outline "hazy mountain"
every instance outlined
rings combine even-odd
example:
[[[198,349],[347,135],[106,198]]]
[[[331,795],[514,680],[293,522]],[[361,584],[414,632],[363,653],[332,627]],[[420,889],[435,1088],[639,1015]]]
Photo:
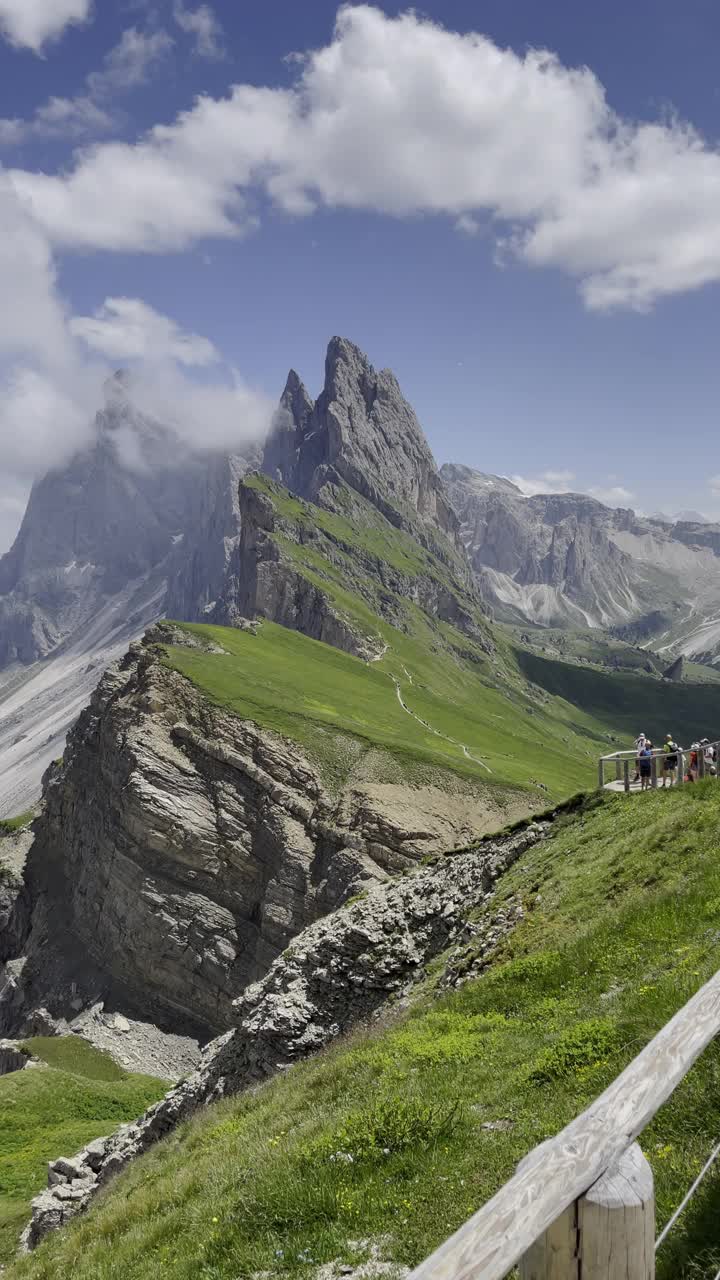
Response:
[[[511,482],[455,464],[445,464],[440,472],[461,520],[462,538],[481,589],[501,619],[553,626],[584,626],[620,629],[630,640],[650,641],[662,650],[675,648],[695,657],[710,658],[720,649],[720,526],[698,521],[676,521],[636,515],[632,510],[608,507],[585,494],[523,496]]]

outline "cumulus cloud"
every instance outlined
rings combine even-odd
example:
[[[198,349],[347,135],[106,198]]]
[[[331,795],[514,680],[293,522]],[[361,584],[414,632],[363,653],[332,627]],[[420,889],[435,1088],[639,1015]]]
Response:
[[[113,113],[107,109],[107,100],[114,95],[129,91],[146,81],[157,64],[167,55],[173,44],[172,38],[163,30],[147,33],[133,27],[126,30],[118,43],[106,56],[101,70],[90,73],[86,78],[86,92],[73,98],[52,97],[38,108],[30,119],[12,118],[0,119],[0,145],[16,145],[33,138],[66,140],[94,136],[110,131],[117,124]]]
[[[206,3],[201,4],[197,9],[188,8],[181,0],[176,0],[173,10],[173,16],[178,25],[185,33],[194,36],[195,50],[200,57],[211,59],[220,59],[224,57],[223,36],[223,29],[213,9]]]
[[[116,297],[107,299],[92,317],[72,317],[70,329],[74,336],[81,338],[89,347],[116,362],[124,363],[140,359],[159,361],[174,360],[185,366],[207,366],[219,362],[220,355],[212,343],[200,335],[185,332],[170,318],[161,314],[139,299]]]
[[[342,6],[331,43],[294,60],[296,80],[288,89],[237,85],[221,100],[205,95],[171,124],[158,126],[134,144],[102,144],[81,152],[72,171],[54,175],[15,171],[16,190],[30,199],[51,240],[68,247],[152,251],[179,250],[204,237],[235,236],[254,227],[258,192],[287,214],[305,215],[319,206],[375,210],[392,216],[445,215],[466,235],[478,225],[495,224],[499,249],[531,265],[557,267],[576,277],[588,308],[649,307],[661,296],[720,279],[720,152],[682,121],[639,123],[621,118],[607,103],[603,87],[592,71],[565,67],[553,53],[533,49],[521,56],[478,34],[459,35],[411,12],[392,18],[366,4]],[[179,4],[175,16],[198,13]]]
[[[58,38],[69,25],[87,20],[92,10],[92,0],[0,0],[0,32],[12,45],[29,48],[39,54],[46,43]]]
[[[264,394],[246,385],[235,371],[226,367],[211,342],[199,335],[183,331],[176,323],[137,298],[108,298],[94,316],[72,317],[60,295],[52,253],[46,238],[0,171],[0,294],[13,303],[0,309],[0,440],[2,444],[2,470],[0,474],[0,548],[4,531],[17,524],[18,508],[35,476],[59,464],[94,440],[96,412],[103,402],[103,385],[117,362],[132,366],[131,398],[138,408],[176,431],[182,442],[196,449],[232,448],[261,437],[270,425],[274,406]]]

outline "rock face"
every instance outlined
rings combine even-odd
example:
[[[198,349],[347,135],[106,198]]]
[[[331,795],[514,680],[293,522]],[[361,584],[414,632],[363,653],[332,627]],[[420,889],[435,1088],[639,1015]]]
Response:
[[[51,761],[61,755],[68,726],[86,702],[104,667],[117,660],[150,623],[167,611],[189,620],[200,618],[219,593],[229,558],[239,538],[238,479],[256,455],[192,455],[182,451],[173,433],[138,413],[120,376],[108,384],[106,407],[98,416],[96,445],[72,459],[63,470],[47,474],[33,489],[23,523],[13,548],[0,559],[0,816],[17,814],[38,798],[41,776]]]
[[[393,373],[387,369],[377,373],[361,350],[344,338],[332,338],[326,355],[324,388],[316,402],[312,401],[294,370],[289,375],[274,428],[266,443],[261,469],[301,497],[317,502],[325,485],[338,478],[367,499],[393,523],[420,522],[432,524],[455,540],[459,525],[421,428]]]
[[[23,1237],[24,1249],[33,1249],[46,1234],[82,1210],[109,1179],[201,1105],[253,1085],[314,1052],[380,1011],[389,999],[406,993],[424,976],[427,964],[454,942],[463,940],[468,913],[480,904],[491,900],[496,879],[531,845],[544,837],[550,824],[538,823],[515,835],[485,842],[475,850],[439,861],[438,865],[370,890],[366,896],[307,928],[277,960],[261,982],[251,986],[233,1003],[235,1028],[208,1045],[198,1070],[147,1111],[136,1123],[122,1126],[114,1136],[93,1143],[72,1158],[51,1163],[48,1190],[34,1200],[32,1219]]]
[[[396,794],[400,788],[354,784],[332,798],[298,746],[211,705],[186,679],[165,665],[157,642],[170,643],[179,636],[163,624],[105,677],[70,735],[63,764],[50,770],[23,884],[34,908],[0,1003],[0,1030],[12,1034],[24,1031],[38,1007],[69,1021],[81,1010],[99,1006],[204,1041],[230,1025],[232,999],[265,971],[291,938],[367,884],[381,882],[430,853],[453,847],[503,819],[469,796],[454,803],[431,787],[412,789],[412,804]]]
[[[618,628],[637,637],[661,636],[671,644],[678,641],[685,652],[698,653],[708,630],[702,621],[715,612],[720,601],[720,532],[714,525],[669,524],[636,516],[632,510],[610,508],[582,494],[536,495],[527,499],[511,481],[447,463],[440,472],[461,520],[462,537],[481,589],[499,617],[511,621],[528,621],[544,625]],[[720,642],[720,624],[713,640]]]

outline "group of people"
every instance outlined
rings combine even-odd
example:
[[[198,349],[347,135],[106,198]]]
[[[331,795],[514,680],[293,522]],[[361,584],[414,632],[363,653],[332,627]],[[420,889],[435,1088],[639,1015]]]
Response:
[[[683,753],[686,759],[685,781],[695,782],[700,773],[700,762],[702,757],[705,773],[716,775],[718,762],[717,749],[706,737],[692,744],[689,750],[684,752],[674,740],[672,735],[668,734],[661,749],[661,765],[662,787],[670,786],[675,784]],[[652,742],[644,733],[640,733],[635,741],[636,757],[636,770],[634,782],[640,781],[641,789],[646,791],[652,784],[652,762],[655,749]]]

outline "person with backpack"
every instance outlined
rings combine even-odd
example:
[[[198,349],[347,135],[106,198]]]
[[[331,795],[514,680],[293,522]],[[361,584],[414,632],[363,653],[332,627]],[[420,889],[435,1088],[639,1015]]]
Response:
[[[636,753],[635,768],[635,774],[633,779],[633,783],[637,782],[640,776],[640,756],[647,743],[647,739],[645,734],[642,731],[635,740],[635,749]]]
[[[676,782],[676,773],[678,766],[678,757],[680,749],[678,745],[674,740],[671,734],[667,734],[663,748],[662,773],[662,785],[664,789],[668,784],[668,777],[670,787]]]
[[[643,792],[651,786],[652,772],[652,761],[653,755],[651,746],[646,741],[646,743],[638,758],[641,787]]]

